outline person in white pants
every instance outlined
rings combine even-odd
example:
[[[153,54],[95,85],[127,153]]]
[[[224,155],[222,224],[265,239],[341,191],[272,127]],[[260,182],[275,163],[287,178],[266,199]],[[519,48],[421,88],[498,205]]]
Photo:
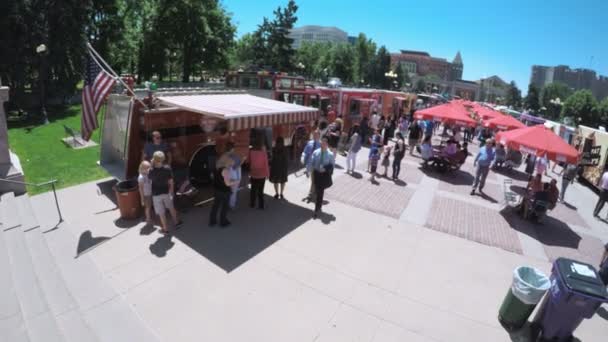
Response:
[[[347,168],[346,173],[353,173],[356,165],[356,160],[357,154],[360,150],[362,145],[362,140],[359,133],[360,130],[358,125],[353,126],[353,133],[349,141],[349,148],[347,156],[346,165],[347,163]]]

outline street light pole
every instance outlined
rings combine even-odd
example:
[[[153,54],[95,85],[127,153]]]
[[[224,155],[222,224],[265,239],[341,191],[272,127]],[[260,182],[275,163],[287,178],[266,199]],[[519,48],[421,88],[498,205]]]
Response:
[[[47,60],[48,50],[45,44],[40,44],[36,49],[36,51],[40,57],[39,75],[39,85],[40,99],[41,113],[43,117],[45,125],[49,124],[48,115],[46,109],[46,84],[48,76],[48,71]]]

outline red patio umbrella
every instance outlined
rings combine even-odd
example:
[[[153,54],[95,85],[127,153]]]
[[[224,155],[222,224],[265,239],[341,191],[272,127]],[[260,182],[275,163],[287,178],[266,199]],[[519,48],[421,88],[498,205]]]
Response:
[[[567,143],[560,137],[551,130],[542,125],[527,127],[504,132],[497,133],[496,137],[496,141],[510,148],[519,150],[525,153],[531,153],[540,156],[547,154],[547,158],[554,161],[572,163],[577,163],[578,159],[578,151]]]
[[[457,104],[450,103],[415,111],[414,119],[422,120],[427,119],[436,121],[440,121],[444,123],[465,126],[476,126],[477,122],[469,116],[465,108]]]
[[[474,109],[483,120],[487,120],[504,116],[506,116],[500,112],[494,110],[486,107],[480,106],[478,106]]]
[[[510,116],[506,115],[501,115],[501,116],[489,119],[484,122],[483,126],[488,128],[501,130],[505,131],[527,127],[523,123],[516,119]]]

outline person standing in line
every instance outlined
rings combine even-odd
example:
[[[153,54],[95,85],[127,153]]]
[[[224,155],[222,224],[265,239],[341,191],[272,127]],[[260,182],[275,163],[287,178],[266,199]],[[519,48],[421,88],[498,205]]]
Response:
[[[386,126],[387,126],[386,121],[384,116],[380,116],[380,118],[379,122],[377,126],[378,131],[379,129],[380,134],[382,134]]]
[[[330,125],[326,134],[328,137],[329,145],[330,149],[335,156],[338,146],[341,134],[342,121],[341,119],[337,119],[331,124]]]
[[[160,151],[165,155],[165,161],[167,165],[171,166],[172,160],[172,156],[169,145],[163,141],[161,133],[158,131],[152,131],[152,141],[148,142],[144,145],[144,149],[142,157],[142,161],[143,160],[151,161],[155,152]]]
[[[360,130],[358,124],[353,127],[353,133],[349,141],[349,148],[346,161],[347,167],[346,173],[354,173],[356,162],[357,154],[360,150],[362,146],[362,139],[359,134]]]
[[[389,119],[384,126],[383,139],[383,143],[384,145],[388,145],[390,138],[394,136],[395,127],[396,127],[394,119]]]
[[[401,132],[397,132],[396,135],[397,140],[395,144],[393,154],[394,158],[392,166],[392,179],[397,180],[400,172],[401,166],[401,162],[405,155],[405,148],[406,150],[404,138]]]
[[[432,136],[434,132],[434,124],[432,120],[428,119],[424,121],[424,130],[425,138],[428,137],[432,137]]]
[[[383,148],[381,165],[384,167],[384,171],[382,177],[387,178],[388,176],[388,168],[390,165],[390,161],[391,147],[385,145]]]
[[[285,184],[288,178],[288,159],[287,150],[284,145],[284,137],[277,137],[273,150],[272,155],[270,170],[270,182],[272,182],[274,186],[275,192],[274,199],[284,199],[284,192]],[[280,192],[278,191],[280,186]]]
[[[359,134],[361,138],[362,144],[365,144],[367,140],[366,139],[369,129],[370,129],[369,124],[369,120],[367,117],[363,117],[360,123]]]
[[[230,208],[233,209],[236,207],[237,199],[238,192],[242,177],[242,173],[241,166],[242,163],[241,158],[235,151],[235,146],[234,142],[230,141],[226,145],[226,154],[231,158],[233,162],[233,166],[229,168],[230,173],[230,177],[233,182],[229,203]]]
[[[475,159],[474,164],[477,168],[476,170],[476,174],[472,189],[470,194],[474,195],[477,188],[479,185],[479,191],[483,194],[483,188],[491,165],[495,157],[494,146],[494,142],[492,138],[488,139],[483,147],[481,147]]]
[[[412,155],[420,139],[422,131],[419,125],[418,121],[413,121],[409,128],[408,143],[409,151],[410,149],[409,154]]]
[[[314,178],[314,174],[311,167],[312,155],[314,151],[321,147],[320,136],[320,132],[317,130],[313,132],[313,137],[306,145],[302,153],[300,161],[305,168],[306,175],[310,177],[310,188],[308,196],[303,199],[309,202],[313,201],[316,197],[315,193]]]
[[[249,151],[250,175],[251,188],[250,195],[250,207],[253,208],[256,206],[256,198],[257,200],[258,209],[263,210],[264,208],[264,187],[266,179],[269,177],[269,166],[267,152],[262,139],[258,138],[255,142],[253,148]]]
[[[321,214],[324,195],[324,191],[331,185],[332,181],[331,179],[335,163],[334,155],[329,151],[327,138],[323,138],[321,142],[321,147],[313,152],[311,163],[315,179],[316,194],[315,203],[315,207],[313,215],[313,219],[315,219]]]
[[[372,151],[382,146],[382,138],[378,129],[376,129],[373,136],[370,139],[370,152],[368,158],[371,157]],[[368,161],[368,165],[367,170],[369,173],[370,169],[370,164]]]
[[[407,134],[409,123],[407,119],[404,115],[402,115],[399,120],[398,129],[402,136],[405,137]]]
[[[600,191],[597,203],[596,204],[593,215],[595,217],[599,217],[599,214],[608,198],[608,170],[603,173],[603,174],[599,183],[600,187]]]
[[[381,119],[377,112],[374,110],[373,114],[369,123],[369,125],[372,131],[374,131],[378,128],[380,120]]]
[[[372,183],[376,182],[376,177],[378,176],[377,171],[378,163],[381,157],[383,151],[383,147],[381,145],[380,147],[374,148],[370,151],[369,161],[370,169],[371,177],[370,175],[370,180]]]
[[[152,200],[156,214],[160,217],[162,227],[160,232],[167,235],[169,232],[166,215],[166,211],[169,210],[175,225],[175,229],[179,229],[182,225],[182,221],[178,219],[178,216],[173,204],[174,188],[174,181],[172,172],[169,166],[164,164],[165,156],[162,151],[157,151],[153,153],[152,162],[152,168],[149,173],[148,176],[152,183]]]
[[[143,160],[140,164],[139,169],[138,184],[142,207],[144,208],[146,221],[149,225],[153,224],[152,213],[152,183],[148,176],[151,168],[151,164],[147,161]]]
[[[566,166],[562,171],[562,180],[560,196],[560,202],[564,202],[565,194],[566,190],[570,184],[573,184],[577,174],[578,168],[576,164],[570,164],[570,163],[566,165]]]
[[[233,187],[239,183],[231,178],[230,169],[234,167],[234,160],[227,154],[223,154],[216,163],[216,167],[214,171],[213,183],[214,195],[213,204],[210,213],[209,226],[215,226],[217,223],[217,215],[219,210],[220,225],[222,228],[227,227],[230,223],[227,218],[227,214],[230,203],[230,199]]]

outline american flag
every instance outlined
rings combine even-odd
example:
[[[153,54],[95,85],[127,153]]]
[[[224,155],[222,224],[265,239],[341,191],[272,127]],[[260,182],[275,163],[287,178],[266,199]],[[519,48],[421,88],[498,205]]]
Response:
[[[85,73],[84,87],[82,94],[82,108],[81,133],[82,137],[85,141],[89,140],[93,131],[98,128],[97,114],[107,95],[111,90],[115,82],[114,78],[101,67],[90,54],[87,57],[87,63]]]

